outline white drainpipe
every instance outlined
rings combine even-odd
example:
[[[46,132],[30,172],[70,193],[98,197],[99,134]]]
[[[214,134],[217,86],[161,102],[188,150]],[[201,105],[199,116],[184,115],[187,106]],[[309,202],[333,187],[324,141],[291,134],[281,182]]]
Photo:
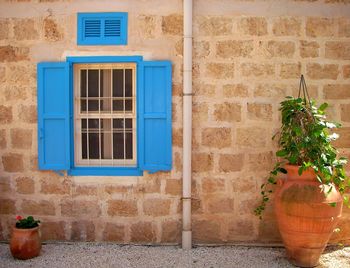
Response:
[[[193,8],[192,0],[183,0],[184,20],[184,33],[183,66],[183,195],[182,199],[183,205],[183,220],[182,243],[182,249],[191,249],[192,247],[191,211],[191,157],[192,147],[191,149],[192,141],[192,6]]]

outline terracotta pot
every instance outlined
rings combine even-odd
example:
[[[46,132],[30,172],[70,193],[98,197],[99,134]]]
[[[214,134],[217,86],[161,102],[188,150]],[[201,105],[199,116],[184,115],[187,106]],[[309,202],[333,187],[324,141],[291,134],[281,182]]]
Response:
[[[41,246],[40,236],[38,231],[39,227],[28,229],[19,229],[14,227],[12,232],[12,236],[10,242],[10,250],[13,257],[19,259],[23,259],[23,260],[32,258],[37,256],[40,254]]]
[[[301,176],[298,175],[298,166],[286,165],[287,175],[287,179],[283,181],[279,180],[275,198],[275,211],[279,228],[286,250],[289,261],[293,264],[302,267],[313,267],[318,265],[319,258],[325,248],[334,229],[341,215],[343,200],[338,190],[334,186],[332,191],[327,195],[321,190],[320,185],[316,178],[315,172],[311,169],[303,172]],[[335,207],[330,206],[329,203],[336,203]],[[327,186],[326,192],[330,189]]]

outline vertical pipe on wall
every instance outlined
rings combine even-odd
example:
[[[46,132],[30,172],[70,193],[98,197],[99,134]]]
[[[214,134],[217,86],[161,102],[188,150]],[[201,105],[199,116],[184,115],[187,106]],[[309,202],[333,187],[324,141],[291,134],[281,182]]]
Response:
[[[192,147],[191,149],[192,141],[192,6],[193,8],[192,0],[183,0],[184,22],[184,29],[183,74],[183,194],[182,198],[183,206],[183,219],[182,242],[182,249],[191,249],[192,247],[191,209],[191,159]]]

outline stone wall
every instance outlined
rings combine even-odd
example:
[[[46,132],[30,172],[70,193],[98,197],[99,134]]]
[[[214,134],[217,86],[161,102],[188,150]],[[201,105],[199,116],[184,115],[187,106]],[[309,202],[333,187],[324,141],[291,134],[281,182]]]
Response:
[[[7,240],[16,215],[34,215],[42,220],[43,240],[106,241],[148,244],[179,243],[181,236],[182,122],[182,1],[174,0],[166,2],[158,0],[106,1],[101,6],[101,1],[37,0],[2,0],[0,4],[0,216],[0,240]],[[330,102],[330,117],[342,123],[341,138],[336,144],[344,155],[350,155],[350,4],[348,0],[270,1],[194,0],[193,131],[193,237],[195,243],[276,242],[279,238],[271,205],[262,222],[251,213],[258,201],[260,185],[273,165],[276,144],[269,139],[278,130],[280,117],[278,112],[279,102],[287,95],[297,95],[299,74],[304,73],[312,96],[318,100]],[[142,55],[146,59],[170,59],[173,63],[173,171],[166,173],[146,174],[142,177],[62,177],[52,172],[37,171],[36,63],[42,61],[63,61],[65,57],[77,55]],[[76,45],[76,12],[123,11],[129,13],[128,45],[115,47],[80,47]],[[345,209],[340,232],[334,236],[333,241],[350,240],[350,211]]]

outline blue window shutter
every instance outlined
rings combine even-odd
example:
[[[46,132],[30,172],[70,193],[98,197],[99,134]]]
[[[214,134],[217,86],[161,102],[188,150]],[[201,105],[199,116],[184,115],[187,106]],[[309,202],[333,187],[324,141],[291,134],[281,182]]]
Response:
[[[70,166],[70,102],[70,65],[66,62],[49,62],[45,63],[39,63],[37,68],[38,76],[38,147],[39,169],[44,170],[68,170]]]
[[[102,12],[100,13],[77,13],[77,45],[127,45],[128,17],[128,12]]]
[[[139,159],[140,169],[152,172],[163,171],[167,171],[171,170],[172,162],[172,125],[171,112],[172,114],[171,102],[172,94],[171,89],[172,81],[171,77],[172,73],[171,66],[171,62],[167,61],[144,61],[139,66],[138,70],[139,76],[138,75],[139,88],[138,92],[139,96],[138,100],[139,108],[139,149]]]

